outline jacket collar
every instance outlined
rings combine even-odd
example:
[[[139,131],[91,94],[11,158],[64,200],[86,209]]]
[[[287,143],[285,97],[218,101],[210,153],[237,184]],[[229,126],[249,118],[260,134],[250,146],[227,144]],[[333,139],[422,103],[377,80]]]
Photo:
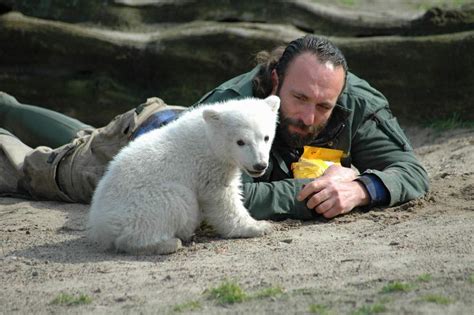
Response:
[[[340,105],[336,105],[331,116],[327,125],[315,139],[311,143],[311,145],[316,146],[322,146],[326,145],[333,140],[337,138],[347,124],[347,121],[352,112],[352,111]]]

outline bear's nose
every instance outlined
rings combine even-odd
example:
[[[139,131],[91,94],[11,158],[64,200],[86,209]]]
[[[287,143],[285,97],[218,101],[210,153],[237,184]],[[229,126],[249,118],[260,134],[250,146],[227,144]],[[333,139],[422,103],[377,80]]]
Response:
[[[256,163],[258,164],[254,164],[253,167],[255,171],[263,171],[267,168],[268,164],[266,163]]]

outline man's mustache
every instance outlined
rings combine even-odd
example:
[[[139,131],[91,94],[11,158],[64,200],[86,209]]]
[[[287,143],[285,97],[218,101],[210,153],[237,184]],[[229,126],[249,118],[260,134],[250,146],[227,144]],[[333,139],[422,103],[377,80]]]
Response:
[[[298,119],[289,118],[285,118],[284,120],[284,124],[288,126],[291,125],[297,127],[302,130],[309,133],[315,133],[317,129],[317,126],[313,125],[307,126],[302,120]]]

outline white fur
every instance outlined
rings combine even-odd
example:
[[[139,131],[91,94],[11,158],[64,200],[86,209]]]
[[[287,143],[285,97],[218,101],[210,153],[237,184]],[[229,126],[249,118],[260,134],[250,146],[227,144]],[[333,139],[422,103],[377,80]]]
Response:
[[[263,235],[271,230],[270,222],[253,220],[243,205],[241,194],[240,168],[254,177],[264,174],[260,168],[260,174],[252,173],[256,164],[267,164],[277,122],[277,115],[280,99],[274,95],[264,100],[251,98],[210,105],[202,105],[183,114],[180,118],[165,126],[142,135],[119,152],[98,184],[92,200],[87,228],[89,238],[105,247],[136,254],[165,254],[175,252],[181,245],[181,240],[189,240],[203,218],[225,237],[253,237]],[[240,139],[245,145],[238,145]]]

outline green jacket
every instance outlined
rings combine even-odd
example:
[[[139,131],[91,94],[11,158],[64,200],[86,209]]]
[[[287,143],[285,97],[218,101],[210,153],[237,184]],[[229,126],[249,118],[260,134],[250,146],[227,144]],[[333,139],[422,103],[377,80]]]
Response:
[[[427,173],[415,156],[407,138],[389,108],[387,99],[365,81],[348,72],[346,86],[338,101],[330,120],[323,132],[310,145],[342,150],[345,154],[341,164],[347,167],[354,166],[363,174],[369,173],[377,176],[387,188],[390,195],[389,207],[420,197],[427,191],[429,186]],[[304,184],[310,182],[310,179],[294,179],[290,170],[291,163],[297,161],[303,152],[286,147],[276,138],[271,149],[270,162],[267,172],[263,177],[254,180],[248,176],[243,177],[243,186],[245,205],[256,219],[280,219],[291,218],[304,220],[314,218],[315,212],[307,208],[304,202],[297,201],[296,196]],[[252,80],[258,71],[257,67],[251,71],[236,77],[222,84],[201,98],[198,103],[207,103],[253,96]]]

